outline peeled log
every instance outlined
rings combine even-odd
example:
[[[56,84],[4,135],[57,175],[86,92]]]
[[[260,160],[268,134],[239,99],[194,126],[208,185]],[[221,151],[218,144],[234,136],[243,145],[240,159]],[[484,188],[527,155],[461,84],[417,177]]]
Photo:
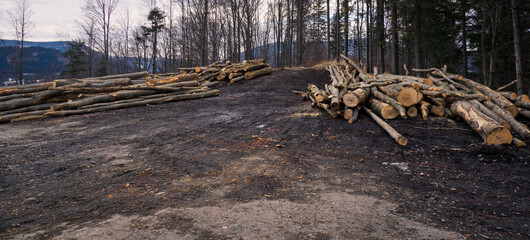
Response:
[[[397,110],[392,106],[391,105],[378,100],[371,98],[368,103],[371,109],[380,116],[385,119],[396,119],[399,114]]]
[[[353,91],[349,91],[344,94],[342,98],[343,103],[348,107],[356,107],[360,104],[364,102],[365,102],[369,95],[369,91],[366,91],[368,90],[361,88],[359,88]]]
[[[422,119],[425,120],[429,119],[428,118],[429,113],[429,109],[430,103],[429,103],[425,101],[421,101],[420,107],[422,115]]]
[[[413,105],[418,104],[423,99],[423,95],[417,90],[411,87],[403,87],[402,85],[398,84],[391,84],[393,85],[383,86],[379,88],[388,95],[396,100],[402,105],[405,107],[409,107]]]
[[[487,143],[491,145],[496,145],[507,144],[512,143],[513,137],[509,130],[502,125],[498,123],[483,113],[475,109],[472,104],[466,101],[455,101],[451,106],[451,110],[456,114],[464,119]]]
[[[373,120],[381,126],[397,143],[402,146],[406,146],[408,142],[408,140],[400,134],[383,120],[377,116],[377,115],[367,108],[363,107],[364,110],[371,116]]]
[[[199,75],[195,73],[191,74],[183,74],[168,78],[160,79],[149,79],[148,82],[149,85],[152,86],[167,84],[178,82],[192,81],[197,80],[199,79]]]
[[[254,79],[259,77],[267,75],[273,72],[273,68],[272,67],[268,67],[266,68],[251,72],[248,72],[244,75],[246,80]]]

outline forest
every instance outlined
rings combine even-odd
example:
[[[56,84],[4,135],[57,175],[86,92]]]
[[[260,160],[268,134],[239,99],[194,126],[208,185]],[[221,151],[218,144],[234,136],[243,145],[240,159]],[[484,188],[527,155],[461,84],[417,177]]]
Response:
[[[67,55],[71,60],[65,73],[89,77],[146,70],[155,73],[176,71],[178,67],[203,66],[215,61],[225,59],[238,63],[245,59],[262,58],[276,68],[299,66],[309,66],[333,59],[342,54],[361,62],[368,70],[377,67],[379,72],[402,74],[413,68],[442,67],[446,64],[450,72],[461,74],[496,89],[518,78],[517,87],[519,94],[528,92],[528,86],[524,86],[524,80],[529,71],[526,67],[530,61],[525,55],[530,51],[530,2],[517,0],[434,0],[430,1],[412,0],[178,0],[147,0],[145,6],[145,21],[141,24],[133,23],[131,14],[122,0],[86,0],[79,21],[78,37],[72,41]]]

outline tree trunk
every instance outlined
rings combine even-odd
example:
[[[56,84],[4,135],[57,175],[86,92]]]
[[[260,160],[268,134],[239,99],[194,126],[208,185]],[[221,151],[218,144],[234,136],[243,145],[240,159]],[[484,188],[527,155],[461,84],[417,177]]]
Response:
[[[368,104],[372,110],[376,113],[381,117],[385,119],[395,119],[399,114],[397,110],[391,105],[381,101],[371,98],[368,102]]]
[[[392,72],[395,74],[399,74],[399,68],[400,70],[399,61],[399,47],[398,26],[398,13],[397,8],[398,0],[396,0],[391,3],[392,9],[392,32],[393,56],[393,60],[392,64],[393,68]]]
[[[385,37],[384,16],[384,0],[378,0],[377,7],[377,22],[378,44],[378,70],[381,74],[385,72]]]
[[[512,17],[514,36],[515,57],[516,61],[515,63],[516,67],[517,88],[517,92],[519,95],[524,94],[523,65],[523,60],[521,46],[520,30],[519,23],[519,5],[518,0],[511,0],[512,12]]]
[[[344,0],[344,43],[344,55],[347,56],[348,56],[349,50],[349,11],[350,9],[349,4],[349,0]]]
[[[328,61],[332,60],[331,59],[331,37],[330,20],[330,0],[328,0],[326,1],[327,7],[327,36],[328,54]]]

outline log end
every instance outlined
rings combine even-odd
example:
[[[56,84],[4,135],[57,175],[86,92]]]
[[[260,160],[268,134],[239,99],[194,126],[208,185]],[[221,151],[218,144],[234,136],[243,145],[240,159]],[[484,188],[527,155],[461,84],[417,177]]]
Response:
[[[399,112],[392,106],[391,105],[387,105],[382,109],[381,114],[383,118],[388,120],[390,119],[394,119],[398,117],[399,116]]]
[[[508,112],[515,118],[518,114],[519,110],[517,106],[513,104],[510,104],[512,105],[507,106],[504,110]]]
[[[407,146],[408,142],[408,139],[402,136],[400,136],[396,139],[395,140],[399,145],[403,146]]]
[[[423,96],[420,92],[413,88],[407,87],[406,87],[402,89],[401,90],[395,99],[405,107],[409,107],[418,103],[422,100]]]
[[[414,106],[412,106],[407,109],[407,114],[408,116],[413,118],[416,117],[417,117],[418,113],[418,109]]]
[[[508,144],[512,143],[513,137],[509,130],[505,128],[498,128],[490,133],[487,138],[486,142],[491,145],[497,145]]]
[[[342,100],[344,104],[348,107],[354,108],[352,107],[357,107],[360,102],[359,98],[354,94],[350,92],[351,93],[348,93],[344,94]]]

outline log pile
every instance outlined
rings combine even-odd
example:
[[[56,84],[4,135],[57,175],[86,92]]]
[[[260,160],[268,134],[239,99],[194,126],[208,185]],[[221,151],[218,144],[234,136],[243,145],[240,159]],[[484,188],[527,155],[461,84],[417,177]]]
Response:
[[[254,79],[269,74],[273,72],[273,68],[262,59],[257,59],[255,60],[246,60],[241,63],[234,64],[229,61],[221,61],[215,62],[207,66],[188,68],[179,68],[180,72],[175,74],[168,74],[153,76],[155,79],[160,78],[165,79],[170,78],[174,75],[188,74],[197,74],[199,78],[198,81],[205,86],[216,86],[224,82],[234,83],[246,80]]]
[[[273,69],[261,60],[250,60],[237,64],[233,64],[228,61],[220,61],[205,67],[183,68],[177,73],[150,75],[146,72],[142,72],[107,76],[95,78],[73,79],[60,79],[50,82],[0,88],[0,123],[6,123],[37,119],[42,119],[54,116],[64,116],[91,113],[137,106],[142,106],[177,101],[205,98],[219,95],[219,91],[208,88],[225,81],[235,82],[252,79],[271,73]]]
[[[343,55],[338,60],[327,67],[332,80],[321,89],[313,84],[309,84],[307,92],[302,93],[303,98],[311,100],[313,106],[321,107],[334,118],[341,116],[351,123],[357,121],[359,111],[363,110],[376,122],[400,145],[406,146],[409,141],[384,121],[398,118],[421,117],[424,121],[432,117],[441,117],[462,119],[484,139],[488,144],[497,145],[513,143],[518,146],[525,146],[524,139],[530,137],[530,132],[527,126],[514,118],[518,115],[529,119],[530,102],[527,95],[519,96],[511,92],[495,91],[479,83],[455,74],[449,74],[445,69],[412,69],[418,74],[427,74],[425,78],[406,75],[395,75],[384,73],[379,74],[375,68],[373,73],[369,73],[357,63]]]

